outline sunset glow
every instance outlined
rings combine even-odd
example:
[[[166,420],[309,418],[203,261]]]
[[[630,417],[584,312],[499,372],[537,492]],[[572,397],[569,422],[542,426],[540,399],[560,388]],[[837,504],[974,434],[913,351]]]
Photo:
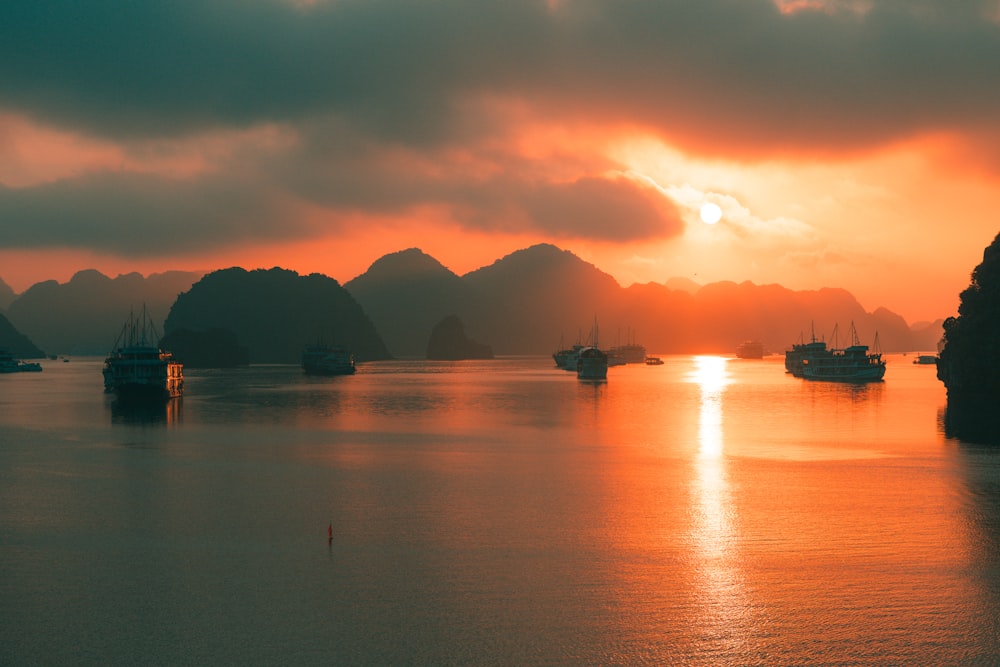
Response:
[[[912,321],[950,316],[983,248],[997,232],[990,211],[1000,208],[1000,167],[992,63],[1000,59],[1000,30],[994,16],[971,5],[949,10],[947,22],[909,2],[886,7],[819,0],[733,5],[711,1],[690,6],[519,1],[490,8],[445,2],[432,8],[393,3],[266,2],[232,5],[230,13],[153,2],[123,14],[110,4],[69,8],[43,16],[30,6],[4,12],[6,62],[16,62],[0,81],[0,277],[18,292],[41,280],[67,280],[76,270],[159,272],[173,269],[280,266],[349,281],[386,253],[417,246],[460,275],[533,243],[551,242],[597,265],[624,285],[682,277],[702,284],[722,280],[779,283],[794,290],[845,287],[870,311],[882,305]],[[141,50],[99,49],[53,37],[130,24],[156,27]],[[357,43],[371,43],[369,33],[408,25],[374,57],[356,58]],[[933,67],[895,67],[927,53],[944,54]],[[282,58],[264,57],[260,46],[280,41]],[[748,60],[740,44],[761,44]]]

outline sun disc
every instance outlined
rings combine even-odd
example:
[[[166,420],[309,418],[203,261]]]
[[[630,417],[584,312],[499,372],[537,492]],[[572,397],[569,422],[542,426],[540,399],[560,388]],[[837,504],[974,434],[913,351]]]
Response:
[[[707,224],[716,224],[721,219],[722,215],[721,209],[717,204],[709,202],[703,205],[700,210],[700,216],[702,221]]]

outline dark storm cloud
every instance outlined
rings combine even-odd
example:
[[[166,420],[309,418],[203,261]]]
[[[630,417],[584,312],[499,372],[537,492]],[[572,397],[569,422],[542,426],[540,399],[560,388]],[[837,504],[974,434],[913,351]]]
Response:
[[[104,0],[26,1],[5,2],[0,10],[0,99],[4,106],[105,135],[161,136],[220,126],[296,121],[314,115],[338,114],[380,135],[413,143],[446,140],[461,97],[485,92],[514,96],[573,115],[638,119],[682,136],[687,132],[740,136],[740,143],[753,143],[753,134],[773,140],[785,137],[817,144],[878,140],[925,127],[956,127],[993,122],[1000,102],[996,63],[1000,61],[1000,32],[996,23],[983,19],[989,3],[876,0],[869,13],[803,11],[783,16],[769,0],[629,1],[564,0],[550,10],[538,0],[407,2],[396,0],[330,1],[306,9],[275,1]]]
[[[122,252],[151,252],[148,242],[159,238],[157,251],[189,243],[200,248],[314,232],[291,226],[284,196],[337,212],[398,213],[426,204],[448,209],[466,225],[616,240],[670,235],[679,229],[676,210],[657,205],[641,187],[601,176],[620,167],[595,154],[568,179],[558,157],[541,164],[486,146],[509,133],[508,120],[483,100],[513,101],[531,121],[642,126],[684,149],[748,160],[784,155],[857,151],[930,130],[989,137],[1000,111],[1000,27],[988,17],[990,2],[874,0],[868,12],[853,11],[850,3],[829,3],[826,9],[783,14],[768,0],[633,1],[541,0],[404,2],[397,0],[333,0],[303,7],[274,0],[13,1],[0,4],[0,109],[133,148],[147,142],[271,124],[286,128],[301,140],[297,147],[246,154],[231,172],[222,164],[207,182],[180,182],[156,177],[88,176],[22,190],[0,190],[0,246],[103,244]],[[452,155],[462,149],[490,167],[478,174]],[[138,223],[151,232],[126,238],[120,232]]]

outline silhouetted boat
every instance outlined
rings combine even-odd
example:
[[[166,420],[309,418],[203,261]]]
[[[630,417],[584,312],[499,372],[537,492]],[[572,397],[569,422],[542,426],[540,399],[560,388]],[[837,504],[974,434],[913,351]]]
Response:
[[[183,364],[175,360],[170,352],[162,350],[158,344],[159,336],[144,306],[141,316],[130,315],[104,364],[103,372],[105,391],[116,394],[121,400],[164,400],[181,396],[184,388]]]
[[[33,362],[26,362],[17,358],[7,349],[0,348],[0,373],[31,372],[40,372],[42,368],[41,364]]]
[[[859,343],[856,332],[852,323],[851,329],[852,345],[843,349],[831,349],[815,355],[805,355],[802,360],[802,378],[809,380],[831,381],[861,383],[881,381],[885,375],[886,363],[881,357],[881,352],[868,353],[869,348]],[[876,332],[875,344],[878,348],[878,336]]]
[[[355,360],[352,353],[345,346],[335,345],[317,344],[304,347],[302,355],[301,364],[305,373],[311,375],[350,375],[356,372]]]
[[[568,348],[560,349],[552,355],[557,366],[562,369],[572,371],[576,370],[579,353],[583,348],[583,345],[578,344]]]
[[[577,378],[583,380],[606,380],[609,365],[608,354],[599,348],[598,327],[596,317],[588,340],[593,344],[580,349],[577,358]]]
[[[646,357],[646,350],[644,346],[634,343],[613,347],[608,350],[608,357],[617,360],[620,364],[643,363]]]
[[[913,360],[912,364],[925,365],[936,365],[938,359],[937,355],[930,354],[932,355],[919,355]]]
[[[577,378],[583,380],[606,380],[609,365],[608,360],[608,355],[596,346],[589,346],[581,349],[578,356],[577,363]]]
[[[647,365],[663,365],[664,363],[662,359],[658,357],[652,356],[647,356],[643,362]]]
[[[797,377],[803,377],[803,360],[807,357],[816,357],[831,354],[824,341],[816,341],[814,329],[812,333],[811,341],[807,343],[803,342],[793,344],[791,349],[785,351],[785,365],[786,371]]]
[[[764,355],[764,346],[761,341],[747,340],[737,346],[736,354],[738,358],[747,359],[761,359]]]

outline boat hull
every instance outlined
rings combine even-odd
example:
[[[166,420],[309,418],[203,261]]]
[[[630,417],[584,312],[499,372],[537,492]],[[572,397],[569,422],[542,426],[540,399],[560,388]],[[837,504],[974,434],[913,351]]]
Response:
[[[874,367],[856,369],[835,367],[828,369],[805,368],[801,377],[806,380],[854,383],[877,382],[882,381],[886,370],[884,365],[872,366]]]
[[[595,347],[581,349],[577,362],[577,379],[584,380],[597,381],[606,380],[609,365],[607,354]]]
[[[307,347],[303,352],[301,365],[305,374],[309,375],[326,376],[353,375],[356,371],[355,362],[352,352],[341,346],[316,345]]]

